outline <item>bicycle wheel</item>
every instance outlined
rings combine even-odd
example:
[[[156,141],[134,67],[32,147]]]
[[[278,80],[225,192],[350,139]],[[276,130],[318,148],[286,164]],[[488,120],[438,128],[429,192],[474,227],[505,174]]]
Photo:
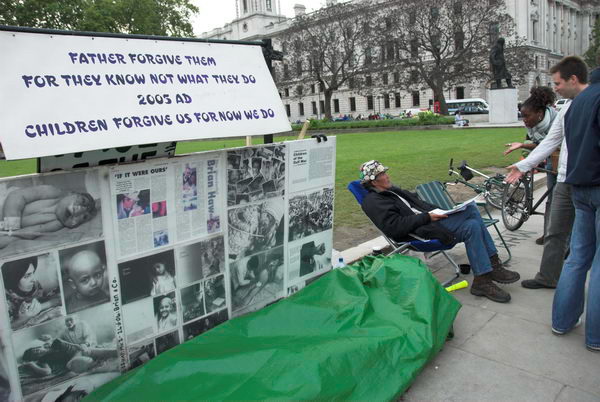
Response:
[[[488,204],[497,209],[502,209],[502,201],[504,189],[506,185],[503,182],[505,176],[497,176],[486,180],[485,185],[487,192],[485,198]]]
[[[513,231],[519,229],[528,218],[527,202],[530,190],[530,189],[526,182],[520,180],[516,183],[510,184],[506,184],[504,188],[502,200],[502,207],[501,212],[504,225],[507,229]]]

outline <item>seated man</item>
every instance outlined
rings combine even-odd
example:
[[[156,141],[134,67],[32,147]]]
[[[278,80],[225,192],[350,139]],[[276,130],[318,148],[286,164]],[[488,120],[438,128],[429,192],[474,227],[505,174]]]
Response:
[[[438,208],[421,200],[414,194],[393,186],[387,173],[388,168],[374,160],[364,163],[361,167],[361,183],[369,191],[362,202],[362,208],[367,215],[382,232],[395,241],[414,240],[409,237],[410,232],[428,239],[438,239],[447,246],[461,241],[465,243],[468,258],[475,277],[470,290],[473,295],[484,296],[495,302],[505,303],[510,301],[510,294],[497,286],[494,282],[506,284],[516,282],[521,277],[518,273],[504,268],[498,256],[497,251],[476,207],[472,204],[464,211],[449,215],[440,215],[428,212]]]

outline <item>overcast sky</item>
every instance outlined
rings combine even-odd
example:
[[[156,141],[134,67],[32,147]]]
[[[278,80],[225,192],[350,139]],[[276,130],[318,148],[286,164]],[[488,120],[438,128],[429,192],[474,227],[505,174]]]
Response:
[[[200,11],[198,16],[192,20],[195,34],[199,35],[203,32],[211,30],[232,21],[236,17],[235,4],[235,0],[191,0],[198,7]],[[279,0],[281,6],[281,13],[288,17],[294,16],[293,8],[295,4],[302,4],[306,6],[306,11],[311,12],[325,5],[325,0]],[[274,0],[275,4],[278,0]]]

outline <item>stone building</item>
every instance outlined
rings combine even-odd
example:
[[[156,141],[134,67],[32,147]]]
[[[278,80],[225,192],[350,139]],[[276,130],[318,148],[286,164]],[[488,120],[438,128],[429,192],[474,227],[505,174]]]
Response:
[[[526,38],[526,45],[531,53],[534,62],[523,84],[519,86],[519,100],[527,99],[530,88],[537,85],[551,85],[550,67],[566,55],[582,55],[589,47],[593,28],[600,15],[600,0],[505,0],[507,11],[515,21],[517,35]],[[293,18],[306,12],[306,8],[299,3],[294,6],[295,17],[288,17],[281,14],[279,0],[236,0],[237,18],[224,26],[202,34],[202,38],[240,40],[257,40],[271,37],[276,48],[278,44],[278,36],[291,25]],[[381,94],[367,96],[348,90],[340,90],[333,95],[331,108],[334,116],[342,114],[365,115],[372,113],[386,113],[397,115],[409,108],[428,108],[432,104],[433,94],[430,89],[408,92],[404,91],[396,92],[383,90]],[[279,91],[291,122],[302,121],[308,118],[321,118],[324,113],[324,98],[317,84],[300,79],[296,82],[286,81],[284,85],[278,81]],[[477,98],[486,98],[486,90],[482,83],[469,83],[462,86],[448,89],[445,95],[446,99]],[[300,83],[304,89],[304,96],[298,96],[293,89]],[[327,0],[328,5],[337,0]]]

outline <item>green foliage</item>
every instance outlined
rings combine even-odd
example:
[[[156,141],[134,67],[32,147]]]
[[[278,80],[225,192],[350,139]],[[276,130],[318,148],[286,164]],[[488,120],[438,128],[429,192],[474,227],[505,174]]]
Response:
[[[592,34],[592,38],[590,46],[584,55],[584,59],[590,68],[600,67],[600,19],[598,19],[594,27]]]
[[[198,12],[198,8],[192,4],[190,0],[0,0],[0,24],[43,28],[100,32],[139,34],[167,36],[190,37],[194,36],[192,25],[189,21],[192,16]]]
[[[337,121],[311,119],[309,125],[309,130],[349,129],[358,128],[387,127],[403,127],[410,126],[433,125],[445,125],[454,124],[454,118],[452,117],[437,115],[431,112],[424,112],[419,114],[418,118],[398,119],[372,120]],[[302,129],[303,124],[292,124],[293,131],[298,131]]]

